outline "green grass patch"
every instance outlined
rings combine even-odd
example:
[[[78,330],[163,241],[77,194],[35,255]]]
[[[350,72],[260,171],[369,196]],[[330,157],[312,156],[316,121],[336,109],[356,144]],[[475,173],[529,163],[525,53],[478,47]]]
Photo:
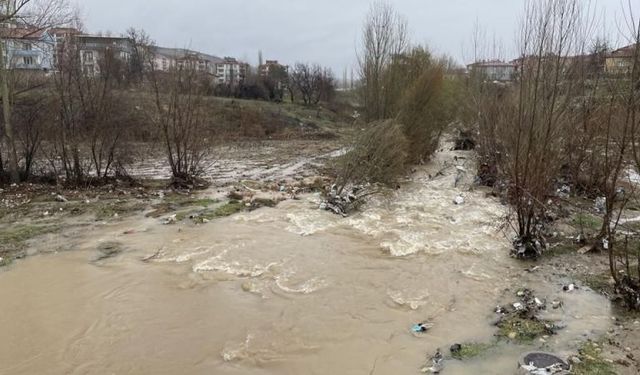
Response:
[[[227,217],[245,210],[246,208],[245,203],[238,201],[232,200],[212,210],[206,210],[202,212],[198,215],[195,215],[193,220],[197,223],[203,223],[218,218]]]
[[[482,355],[494,346],[494,345],[483,343],[466,343],[462,344],[459,350],[452,351],[452,356],[454,359],[463,360],[471,359]]]
[[[59,230],[61,226],[54,224],[53,225],[45,224],[38,225],[17,224],[6,227],[0,229],[0,255],[3,259],[0,263],[0,267],[10,264],[23,250],[26,246],[26,242],[32,239],[45,234],[55,232]]]
[[[613,365],[602,358],[601,353],[600,346],[592,342],[586,342],[579,350],[580,363],[574,365],[572,373],[578,375],[615,375],[616,373]]]
[[[0,268],[8,266],[13,262],[13,259],[9,258],[2,258],[0,261]]]
[[[575,226],[579,228],[583,228],[589,230],[600,230],[603,224],[603,220],[596,216],[589,214],[579,213],[573,217],[572,221]]]
[[[157,218],[176,211],[182,208],[189,207],[199,207],[206,208],[219,203],[219,200],[207,198],[197,198],[199,199],[178,195],[173,195],[168,197],[162,202],[151,206],[154,210],[145,215],[148,217]]]
[[[199,199],[191,199],[180,202],[180,206],[183,207],[194,206],[199,206],[205,208],[206,208],[212,205],[219,203],[219,200],[215,199],[206,198],[203,198]]]
[[[611,274],[608,272],[600,274],[586,274],[581,277],[582,281],[589,287],[593,290],[600,293],[611,294],[614,292],[614,287],[611,282]]]
[[[576,253],[579,248],[575,244],[571,243],[563,242],[551,245],[548,249],[544,254],[550,256],[558,256],[568,254]]]
[[[255,198],[251,203],[251,205],[252,209],[256,209],[262,207],[268,207],[272,208],[277,206],[278,202],[272,199],[264,198]]]
[[[57,225],[28,225],[15,225],[1,229],[0,230],[0,246],[4,246],[8,244],[19,244],[38,236],[56,231],[61,228]]]
[[[550,335],[554,333],[552,329],[553,323],[548,321],[532,318],[525,317],[518,314],[514,314],[504,318],[498,323],[499,331],[497,334],[498,337],[521,343],[529,343],[536,339],[545,335]]]
[[[145,209],[147,205],[141,202],[132,202],[134,203],[123,201],[116,201],[112,202],[108,202],[104,203],[98,205],[95,211],[96,220],[105,220],[131,214],[135,212],[141,211]]]

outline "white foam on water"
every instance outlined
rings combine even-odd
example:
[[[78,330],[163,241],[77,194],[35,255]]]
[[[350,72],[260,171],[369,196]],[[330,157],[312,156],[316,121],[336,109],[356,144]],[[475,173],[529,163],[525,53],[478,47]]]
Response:
[[[309,236],[319,232],[324,231],[337,225],[336,217],[329,217],[330,213],[319,210],[307,210],[303,211],[295,212],[285,215],[290,224],[285,228],[289,232],[303,236]]]
[[[274,277],[275,285],[283,292],[295,294],[310,294],[328,286],[328,283],[322,278],[316,277],[306,280],[300,282],[296,282],[291,280],[295,274],[293,271],[288,271]]]
[[[428,303],[427,299],[429,298],[430,294],[426,288],[422,290],[407,291],[405,290],[388,290],[387,294],[392,301],[396,304],[400,306],[405,306],[413,310],[417,310],[424,306]]]

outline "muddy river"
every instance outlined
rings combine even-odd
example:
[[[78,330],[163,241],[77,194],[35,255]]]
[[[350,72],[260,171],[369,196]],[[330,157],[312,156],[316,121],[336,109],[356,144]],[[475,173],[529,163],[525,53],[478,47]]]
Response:
[[[161,225],[159,220],[140,215],[110,224],[88,227],[32,245],[38,250],[57,249],[69,250],[29,257],[0,273],[0,374],[415,374],[439,347],[447,354],[449,346],[457,342],[493,342],[495,307],[503,298],[512,299],[514,288],[527,285],[549,300],[561,294],[566,306],[547,315],[568,325],[557,335],[529,346],[501,343],[479,358],[467,362],[446,361],[444,374],[513,374],[520,354],[538,347],[562,354],[575,350],[579,338],[607,331],[611,323],[608,300],[584,289],[562,295],[562,285],[541,273],[526,273],[527,266],[508,257],[509,242],[499,227],[506,208],[482,191],[470,190],[469,176],[454,189],[456,176],[473,167],[465,158],[454,161],[452,152],[443,152],[429,165],[419,169],[403,188],[375,198],[360,213],[346,219],[317,209],[320,198],[314,195],[199,225]],[[116,257],[100,260],[97,247],[112,240],[125,245],[125,251]],[[426,320],[435,325],[428,333],[418,337],[411,333],[411,325]],[[452,200],[462,192],[466,203],[456,206]]]

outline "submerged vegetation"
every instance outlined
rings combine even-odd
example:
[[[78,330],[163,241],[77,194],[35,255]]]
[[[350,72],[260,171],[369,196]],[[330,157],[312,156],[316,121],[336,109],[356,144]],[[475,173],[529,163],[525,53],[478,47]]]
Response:
[[[617,374],[612,363],[605,360],[602,356],[602,349],[600,345],[594,342],[588,341],[579,350],[579,363],[575,363],[572,370],[572,373],[578,375],[613,375]]]
[[[501,338],[510,340],[521,343],[529,343],[540,337],[554,334],[553,322],[523,316],[519,314],[515,314],[504,318],[498,323],[499,331],[496,335]]]
[[[6,225],[0,228],[0,267],[8,265],[16,258],[24,256],[24,252],[28,241],[42,235],[59,231],[62,225],[58,223],[50,223],[46,224],[22,224]]]
[[[489,350],[495,346],[495,345],[483,343],[477,343],[473,342],[471,343],[466,343],[452,346],[451,350],[451,354],[454,359],[462,360],[466,360],[475,358],[483,355]]]

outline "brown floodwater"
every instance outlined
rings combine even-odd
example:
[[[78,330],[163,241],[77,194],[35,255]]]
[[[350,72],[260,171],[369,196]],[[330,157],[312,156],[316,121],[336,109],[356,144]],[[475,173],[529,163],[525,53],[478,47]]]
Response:
[[[448,355],[448,347],[455,342],[492,342],[497,329],[492,326],[494,306],[521,286],[533,287],[542,298],[563,297],[566,308],[548,313],[548,317],[563,321],[568,327],[556,336],[529,346],[500,344],[479,358],[467,362],[447,361],[444,374],[513,374],[520,354],[540,347],[563,354],[571,352],[580,338],[606,331],[611,323],[607,299],[586,290],[563,294],[560,283],[542,274],[523,272],[525,266],[508,257],[508,241],[498,227],[505,213],[504,207],[481,191],[469,191],[469,183],[453,188],[457,172],[451,152],[443,152],[430,165],[420,169],[402,189],[374,198],[360,213],[345,219],[317,209],[320,197],[311,196],[200,225],[161,225],[159,220],[137,216],[109,224],[95,225],[34,243],[31,251],[44,253],[30,257],[0,272],[0,374],[418,374],[429,356],[440,347]],[[126,250],[116,257],[99,260],[98,245],[112,240],[122,243]],[[411,325],[426,320],[435,325],[428,333],[418,337],[410,332]],[[466,203],[454,206],[453,199],[462,192]],[[464,168],[472,168],[461,159],[457,162]],[[428,177],[445,168],[440,177]]]

